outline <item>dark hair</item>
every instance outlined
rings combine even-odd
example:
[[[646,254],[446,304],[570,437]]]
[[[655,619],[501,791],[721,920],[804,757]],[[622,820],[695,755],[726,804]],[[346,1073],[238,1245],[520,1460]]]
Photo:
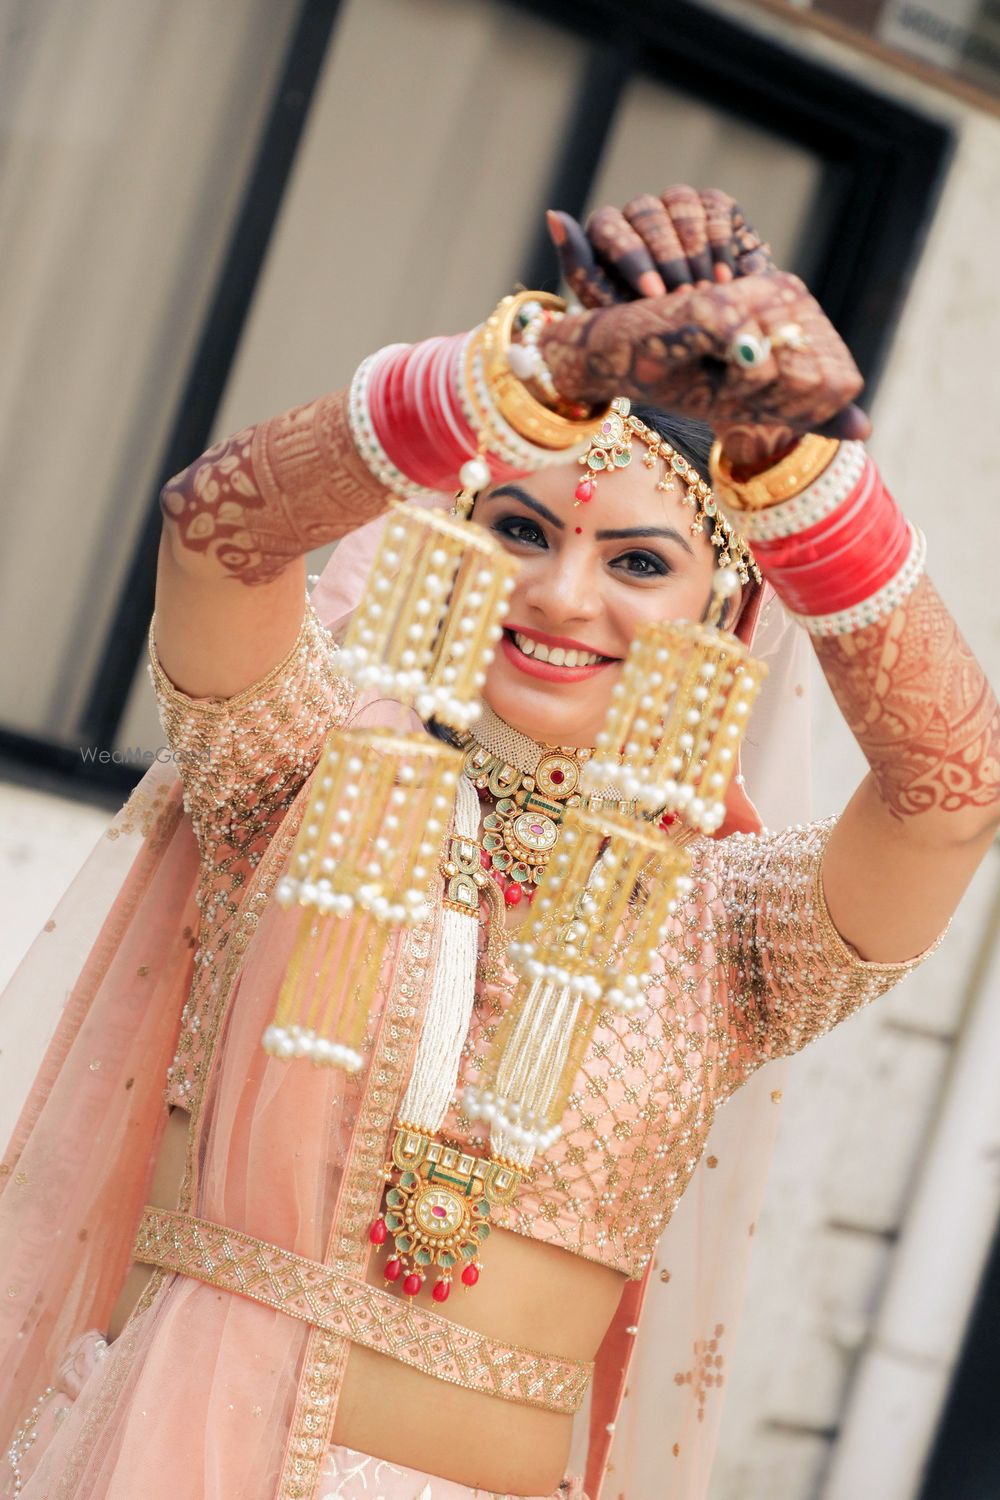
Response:
[[[694,466],[705,481],[710,484],[709,456],[714,437],[713,430],[705,423],[698,419],[666,412],[658,408],[642,404],[632,404],[631,413],[666,441]]]

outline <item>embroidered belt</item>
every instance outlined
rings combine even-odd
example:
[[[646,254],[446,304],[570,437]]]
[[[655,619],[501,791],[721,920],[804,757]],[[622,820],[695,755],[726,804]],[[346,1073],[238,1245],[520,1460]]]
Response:
[[[593,1370],[592,1363],[545,1355],[496,1340],[429,1311],[400,1301],[394,1294],[248,1235],[190,1215],[147,1206],[142,1213],[132,1253],[134,1260],[191,1277],[258,1302],[448,1382],[503,1399],[572,1416],[582,1404]]]

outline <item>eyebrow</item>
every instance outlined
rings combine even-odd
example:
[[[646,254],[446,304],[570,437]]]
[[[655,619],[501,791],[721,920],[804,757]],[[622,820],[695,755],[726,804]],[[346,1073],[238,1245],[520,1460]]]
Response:
[[[599,529],[595,534],[596,540],[664,539],[675,542],[693,556],[693,549],[681,533],[670,527],[638,527],[621,529]]]
[[[565,523],[543,504],[535,499],[520,487],[514,484],[505,484],[498,487],[484,498],[489,501],[506,496],[516,499],[520,503],[536,513],[559,530],[565,530]]]
[[[636,527],[632,528],[598,530],[595,534],[596,540],[616,540],[661,539],[677,543],[693,557],[693,548],[681,533],[670,527]],[[484,497],[488,501],[506,496],[514,499],[536,513],[558,529],[565,530],[565,523],[547,507],[530,495],[521,487],[512,483],[499,486]]]

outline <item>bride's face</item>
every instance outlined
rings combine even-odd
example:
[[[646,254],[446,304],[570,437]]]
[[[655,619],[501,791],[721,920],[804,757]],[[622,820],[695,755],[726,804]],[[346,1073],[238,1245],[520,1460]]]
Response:
[[[582,471],[576,463],[555,466],[510,485],[499,485],[479,498],[472,519],[490,531],[520,564],[503,634],[484,686],[483,698],[503,720],[541,743],[592,746],[603,721],[628,648],[639,626],[650,620],[700,619],[710,596],[716,552],[702,528],[692,535],[693,512],[683,501],[684,488],[676,478],[666,492],[655,489],[664,466],[660,460],[652,471],[641,462],[642,446],[633,443],[633,462],[625,469],[602,475],[589,502],[574,505],[574,492]]]

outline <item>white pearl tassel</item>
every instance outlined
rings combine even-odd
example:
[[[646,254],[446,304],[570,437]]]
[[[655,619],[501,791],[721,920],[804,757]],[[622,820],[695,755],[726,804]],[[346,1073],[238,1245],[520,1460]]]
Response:
[[[432,1136],[440,1129],[454,1095],[462,1048],[471,1023],[478,951],[478,914],[466,914],[445,905],[441,913],[440,942],[433,983],[418,1043],[413,1069],[398,1118]],[[459,778],[455,816],[456,836],[475,840],[478,832],[480,804],[475,790],[466,777]]]
[[[567,986],[556,986],[545,980],[535,980],[518,1008],[497,1071],[496,1088],[487,1093],[470,1087],[463,1102],[469,1115],[489,1121],[491,1152],[527,1168],[538,1150],[548,1149],[561,1132],[549,1119],[562,1086],[583,998]]]

